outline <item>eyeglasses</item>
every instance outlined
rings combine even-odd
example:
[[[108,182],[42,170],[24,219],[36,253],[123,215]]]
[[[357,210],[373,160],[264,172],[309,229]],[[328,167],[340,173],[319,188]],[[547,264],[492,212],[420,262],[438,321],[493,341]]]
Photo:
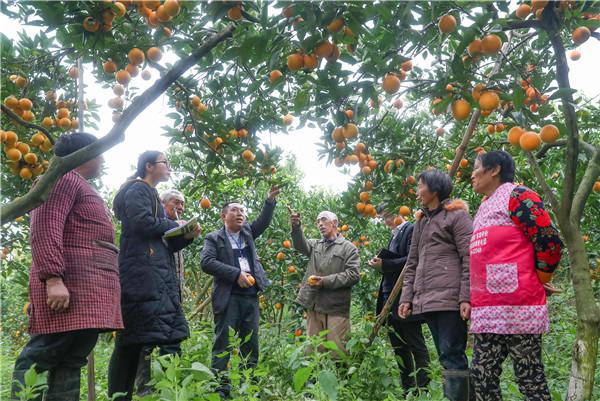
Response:
[[[159,161],[155,161],[150,163],[153,164],[157,164],[161,163],[166,164],[164,165],[168,168],[170,168],[170,163],[166,160],[163,160]]]
[[[244,215],[246,214],[246,209],[243,207],[234,206],[230,206],[227,211],[229,212],[236,213],[234,214],[240,213]]]

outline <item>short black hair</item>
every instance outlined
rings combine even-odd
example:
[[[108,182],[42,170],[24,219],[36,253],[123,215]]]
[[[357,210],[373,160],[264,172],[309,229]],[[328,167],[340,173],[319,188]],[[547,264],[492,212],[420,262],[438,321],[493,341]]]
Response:
[[[230,205],[236,203],[242,204],[241,201],[237,200],[232,200],[228,201],[224,204],[223,205],[221,209],[221,213],[225,213]]]
[[[440,202],[441,202],[447,199],[452,191],[453,187],[452,181],[448,174],[443,173],[438,170],[434,169],[429,169],[419,174],[418,181],[422,181],[427,187],[429,191],[433,193],[437,193]]]
[[[163,152],[153,150],[149,150],[142,153],[139,157],[137,163],[136,172],[129,178],[145,178],[146,174],[146,167],[147,163],[154,163]]]
[[[54,151],[55,155],[59,157],[63,157],[68,155],[89,145],[97,141],[99,139],[91,134],[83,132],[74,132],[76,133],[65,134],[61,135],[57,140],[54,145]]]
[[[496,150],[481,154],[476,158],[481,161],[482,168],[486,171],[500,166],[500,179],[502,183],[513,182],[515,174],[515,164],[511,155],[504,151]]]

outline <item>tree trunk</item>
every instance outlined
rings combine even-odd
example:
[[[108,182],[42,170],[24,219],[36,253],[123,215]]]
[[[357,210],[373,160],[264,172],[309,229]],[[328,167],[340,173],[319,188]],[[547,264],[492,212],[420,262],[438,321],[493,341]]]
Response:
[[[592,400],[595,373],[598,361],[598,347],[600,332],[600,309],[595,301],[593,290],[591,284],[589,269],[589,261],[579,229],[572,226],[565,238],[569,252],[569,259],[576,303],[577,319],[577,332],[572,351],[572,363],[566,397],[566,401],[587,401]]]

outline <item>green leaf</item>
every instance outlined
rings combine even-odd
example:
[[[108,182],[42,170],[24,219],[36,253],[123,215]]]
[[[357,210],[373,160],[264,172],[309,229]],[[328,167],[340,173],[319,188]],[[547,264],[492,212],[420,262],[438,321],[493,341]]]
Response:
[[[190,369],[193,372],[210,379],[214,378],[214,374],[213,373],[208,367],[203,364],[199,362],[193,362]]]
[[[33,366],[27,370],[24,376],[25,386],[28,387],[32,387],[36,384],[37,380],[37,372],[36,372],[34,367]]]
[[[312,372],[312,367],[304,367],[299,369],[295,372],[293,381],[294,385],[294,388],[295,392],[299,392],[304,386],[310,376]]]
[[[552,100],[560,98],[565,95],[572,94],[578,91],[576,90],[578,89],[570,88],[561,88],[556,91],[550,96],[548,100]]]
[[[336,401],[337,397],[337,391],[338,383],[337,378],[333,372],[329,371],[322,371],[319,375],[319,382],[323,390],[327,396],[330,401]]]

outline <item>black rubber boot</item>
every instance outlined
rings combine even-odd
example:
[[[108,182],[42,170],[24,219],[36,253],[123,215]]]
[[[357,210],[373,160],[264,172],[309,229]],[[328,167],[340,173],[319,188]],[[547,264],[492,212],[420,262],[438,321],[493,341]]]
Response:
[[[148,353],[147,350],[143,350],[140,354],[140,357],[137,368],[137,374],[135,380],[135,386],[137,394],[140,397],[151,394],[153,392],[153,388],[148,384],[151,379],[151,357],[152,349],[151,347]]]
[[[470,391],[469,370],[449,370],[442,370],[443,380],[443,388],[445,397],[451,401],[470,401]]]
[[[79,401],[80,391],[80,376],[81,372],[79,368],[58,368],[54,369],[51,369],[48,374],[48,389],[45,394],[43,400],[46,401]]]

